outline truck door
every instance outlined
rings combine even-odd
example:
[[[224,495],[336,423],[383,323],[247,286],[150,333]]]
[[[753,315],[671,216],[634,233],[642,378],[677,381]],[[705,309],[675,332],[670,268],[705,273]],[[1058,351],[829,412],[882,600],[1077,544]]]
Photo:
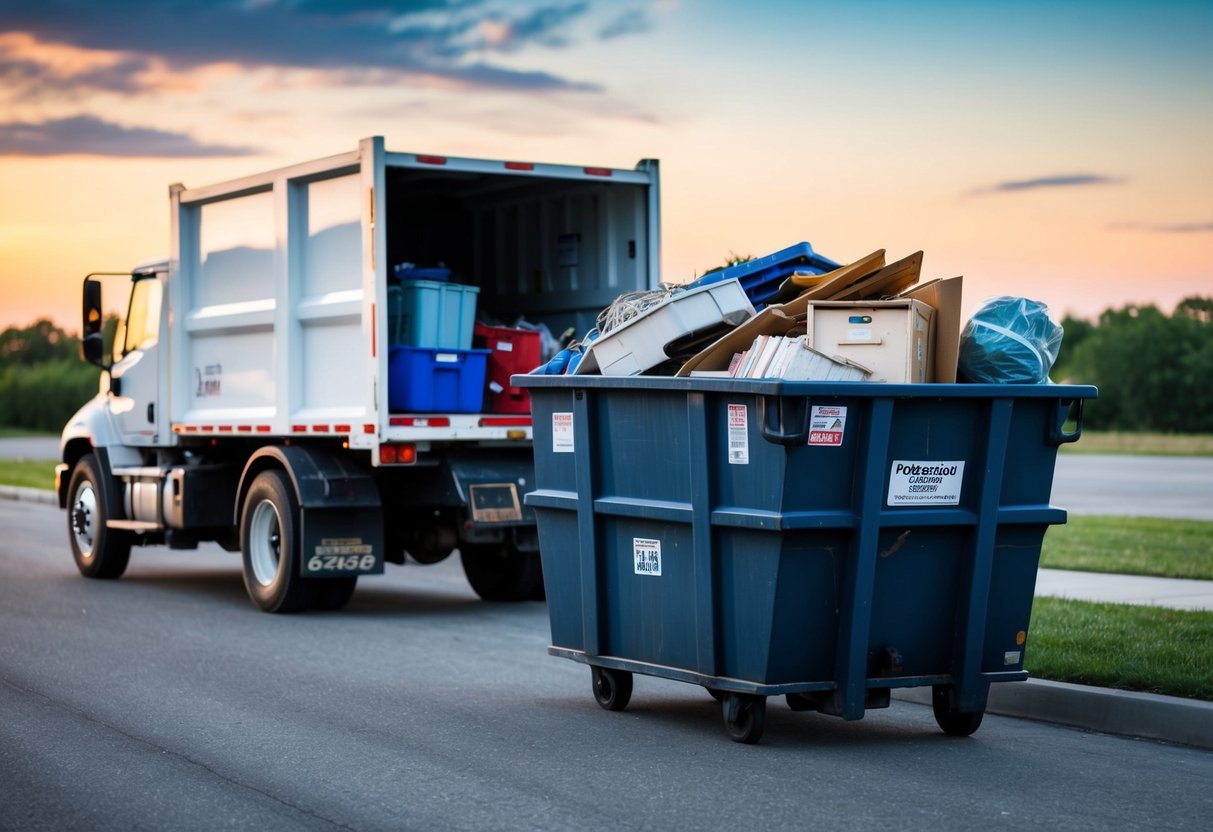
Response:
[[[111,369],[112,393],[110,408],[122,434],[123,444],[130,446],[145,446],[159,443],[163,416],[160,400],[160,335],[163,289],[157,274],[135,275],[127,316],[119,325],[114,342],[114,363]]]

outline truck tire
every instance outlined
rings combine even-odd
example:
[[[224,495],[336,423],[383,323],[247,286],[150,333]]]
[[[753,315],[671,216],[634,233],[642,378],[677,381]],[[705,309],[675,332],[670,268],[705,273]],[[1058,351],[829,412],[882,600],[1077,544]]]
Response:
[[[108,516],[100,483],[101,467],[95,455],[90,453],[80,459],[73,470],[68,489],[68,534],[73,557],[80,572],[85,578],[114,579],[122,575],[128,564],[132,543],[130,534],[105,527]]]
[[[460,547],[460,555],[463,569],[469,583],[478,596],[487,601],[522,601],[532,599],[543,590],[542,573],[539,555],[533,552],[521,552],[507,544],[465,544]]]
[[[257,475],[248,491],[241,516],[241,545],[244,583],[249,597],[258,608],[268,613],[285,613],[306,609],[314,601],[317,582],[307,581],[301,577],[298,551],[299,543],[299,507],[293,489],[282,471],[272,468]]]
[[[342,609],[349,601],[356,587],[357,581],[357,576],[352,577],[310,581],[315,585],[315,596],[312,603],[314,609],[326,611],[333,611]]]

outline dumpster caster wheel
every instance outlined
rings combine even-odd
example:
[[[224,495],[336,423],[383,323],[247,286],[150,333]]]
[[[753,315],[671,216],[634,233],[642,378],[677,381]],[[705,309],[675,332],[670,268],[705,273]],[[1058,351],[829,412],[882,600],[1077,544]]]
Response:
[[[631,672],[592,666],[592,685],[595,698],[599,705],[605,709],[613,711],[621,711],[628,705],[633,688],[633,676]]]
[[[733,740],[741,743],[752,744],[758,742],[764,732],[765,726],[766,698],[760,695],[749,694],[727,693],[722,700],[722,710],[726,729]]]
[[[932,693],[932,702],[934,715],[937,723],[943,732],[951,736],[970,736],[980,727],[985,711],[971,712],[960,712],[955,710],[951,688],[946,686],[934,686]]]

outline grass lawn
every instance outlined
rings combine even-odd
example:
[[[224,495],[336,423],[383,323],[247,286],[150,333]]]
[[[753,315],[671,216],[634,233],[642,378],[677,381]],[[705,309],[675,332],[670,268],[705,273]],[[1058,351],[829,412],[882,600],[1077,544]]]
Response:
[[[1178,435],[1174,434],[1085,431],[1077,442],[1061,445],[1062,453],[1210,456],[1213,452],[1213,435],[1205,434]]]
[[[1213,702],[1213,612],[1180,611],[1165,608],[1089,602],[1042,597],[1035,598],[1024,665],[1033,677],[1064,682],[1164,694]]]
[[[9,460],[0,459],[0,484],[54,490],[54,476],[56,461]]]
[[[0,438],[58,438],[58,434],[30,430],[22,428],[4,427],[0,427]]]
[[[1045,536],[1041,560],[1042,567],[1112,573],[1213,580],[1213,522],[1154,518],[1131,518],[1070,515],[1066,525],[1051,527]]]

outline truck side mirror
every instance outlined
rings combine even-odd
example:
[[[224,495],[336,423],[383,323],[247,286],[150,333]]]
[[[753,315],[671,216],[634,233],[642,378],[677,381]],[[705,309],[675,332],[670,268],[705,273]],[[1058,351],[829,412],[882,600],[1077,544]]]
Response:
[[[102,307],[102,291],[100,281],[86,277],[83,286],[83,311],[81,353],[82,359],[103,368],[104,343]]]

